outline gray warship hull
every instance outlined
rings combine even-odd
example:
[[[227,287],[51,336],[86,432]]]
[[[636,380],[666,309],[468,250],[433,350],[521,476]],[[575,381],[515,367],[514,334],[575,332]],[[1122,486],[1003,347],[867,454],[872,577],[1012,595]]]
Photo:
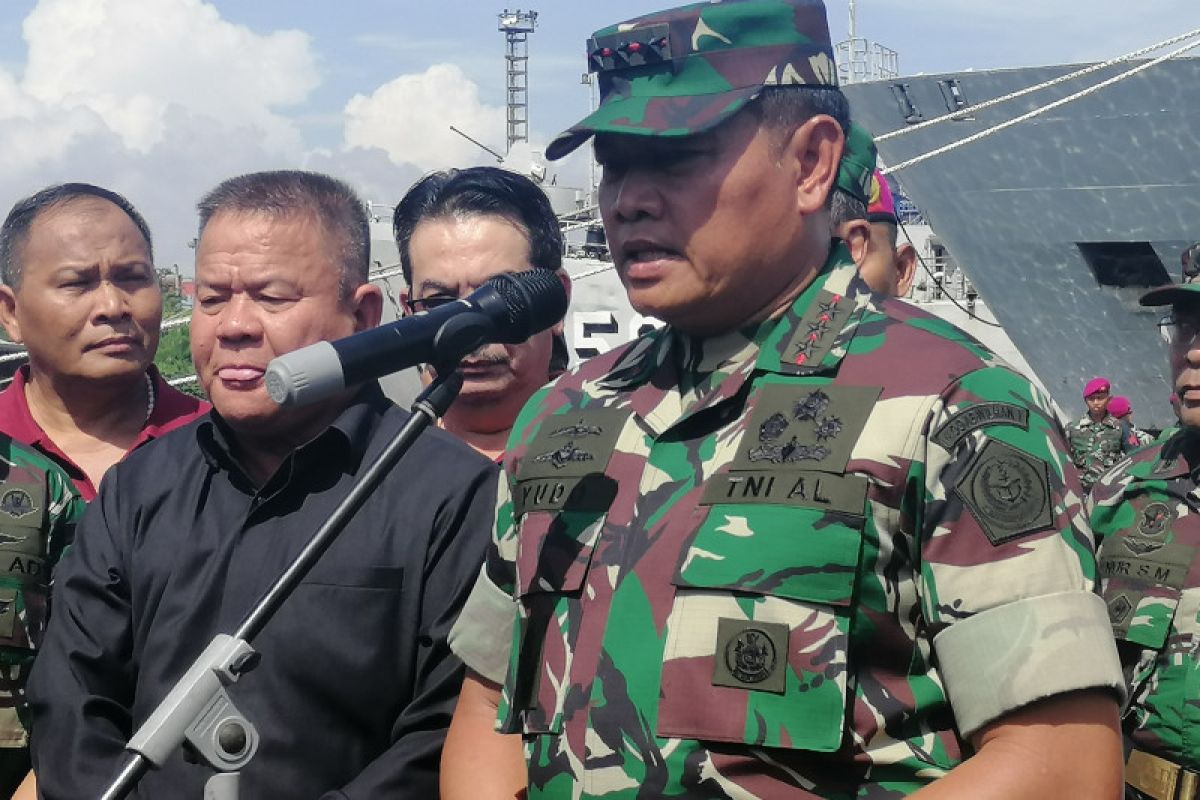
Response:
[[[1111,378],[1115,392],[1130,396],[1140,425],[1163,425],[1171,422],[1169,370],[1155,323],[1161,311],[1141,308],[1136,301],[1147,287],[1179,280],[1181,249],[1200,238],[1200,58],[1168,61],[1037,117],[895,173],[894,177],[932,226],[1040,380],[1063,408],[1082,414],[1081,387],[1096,374]],[[1080,65],[926,75],[845,86],[855,119],[878,135],[958,110],[954,93],[969,106],[1079,70]],[[1130,69],[1132,61],[879,144],[881,160],[894,165],[992,127]]]

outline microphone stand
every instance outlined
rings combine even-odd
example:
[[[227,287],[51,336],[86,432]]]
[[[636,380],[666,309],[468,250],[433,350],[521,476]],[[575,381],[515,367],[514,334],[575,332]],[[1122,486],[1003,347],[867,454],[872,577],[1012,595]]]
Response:
[[[205,785],[204,800],[237,800],[240,771],[256,753],[259,737],[255,728],[235,707],[224,689],[257,665],[261,656],[249,645],[274,614],[424,429],[446,413],[464,383],[460,372],[453,368],[437,370],[437,378],[415,400],[410,418],[357,480],[348,493],[288,567],[257,602],[233,634],[217,634],[125,746],[129,756],[102,796],[103,800],[125,798],[149,768],[161,768],[177,747],[185,746],[217,772]]]

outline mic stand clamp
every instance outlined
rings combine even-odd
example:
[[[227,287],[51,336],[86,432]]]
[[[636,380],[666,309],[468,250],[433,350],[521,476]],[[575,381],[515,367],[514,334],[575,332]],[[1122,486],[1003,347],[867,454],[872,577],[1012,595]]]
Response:
[[[236,709],[225,689],[257,665],[261,657],[249,644],[383,479],[421,432],[446,413],[462,385],[462,374],[450,365],[419,395],[412,407],[412,416],[371,464],[296,558],[253,607],[233,635],[218,633],[127,743],[127,760],[102,795],[102,800],[117,800],[126,797],[149,768],[161,768],[180,745],[218,772],[205,785],[204,800],[238,800],[239,772],[256,753],[259,741],[257,729]]]

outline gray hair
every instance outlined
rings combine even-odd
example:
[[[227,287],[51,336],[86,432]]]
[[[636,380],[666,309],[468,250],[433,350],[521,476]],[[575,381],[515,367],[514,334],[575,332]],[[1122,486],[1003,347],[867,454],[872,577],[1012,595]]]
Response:
[[[337,241],[340,258],[340,289],[343,299],[349,297],[356,288],[369,281],[370,231],[366,205],[349,185],[342,181],[320,173],[295,170],[279,170],[244,174],[225,180],[205,195],[198,204],[200,236],[217,212],[258,213],[274,217],[286,217],[311,214],[319,221],[328,235]]]
[[[831,226],[835,231],[847,222],[858,220],[867,220],[867,206],[861,199],[854,197],[837,187],[831,192],[830,207]]]

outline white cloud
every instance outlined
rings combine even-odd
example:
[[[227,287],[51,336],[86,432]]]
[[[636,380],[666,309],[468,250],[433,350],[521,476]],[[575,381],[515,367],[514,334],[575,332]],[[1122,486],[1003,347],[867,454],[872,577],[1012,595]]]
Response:
[[[422,73],[403,75],[383,85],[369,96],[356,95],[346,104],[345,143],[347,147],[377,147],[386,152],[393,163],[414,165],[423,171],[494,162],[494,158],[449,129],[451,125],[491,147],[504,152],[505,113],[503,108],[485,105],[480,101],[479,88],[456,64],[443,63],[431,66]]]
[[[198,0],[42,0],[24,21],[23,31],[30,52],[21,86],[27,96],[49,108],[66,109],[86,108],[94,112],[130,148],[145,153],[165,138],[167,110],[176,107],[212,118],[220,126],[251,126],[274,149],[298,150],[301,140],[294,126],[273,109],[302,102],[319,81],[308,35],[299,31],[278,31],[264,36],[221,19],[215,7]]]

